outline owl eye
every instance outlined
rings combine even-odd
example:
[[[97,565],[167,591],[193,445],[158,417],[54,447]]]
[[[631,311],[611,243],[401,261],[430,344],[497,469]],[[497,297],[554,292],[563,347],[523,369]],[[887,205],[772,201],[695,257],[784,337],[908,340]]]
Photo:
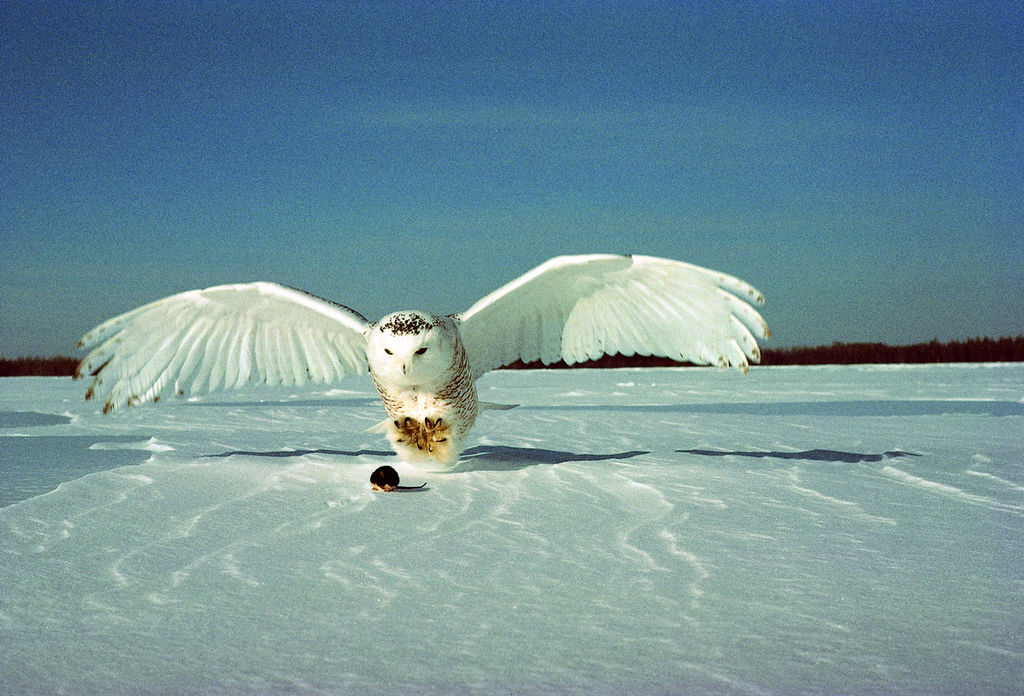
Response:
[[[417,355],[421,355],[423,354],[427,351],[427,347],[423,347],[415,351],[416,356]]]
[[[393,355],[392,351],[389,349],[385,348],[384,350],[387,355]]]

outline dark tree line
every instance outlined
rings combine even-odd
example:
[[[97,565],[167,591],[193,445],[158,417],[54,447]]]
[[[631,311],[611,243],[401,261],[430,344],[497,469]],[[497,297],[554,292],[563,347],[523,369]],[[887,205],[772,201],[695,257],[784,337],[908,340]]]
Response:
[[[763,349],[761,365],[875,364],[890,363],[989,362],[1024,362],[1024,335],[1013,338],[975,338],[964,341],[940,342],[936,340],[926,343],[901,346],[895,346],[879,343],[834,343],[828,346]],[[574,365],[573,367],[657,367],[689,365],[666,358],[638,356],[628,357],[617,355]],[[543,367],[540,362],[526,363],[518,361],[506,367],[510,369],[529,369]],[[546,367],[558,369],[568,367],[560,362]]]
[[[963,341],[941,342],[935,340],[925,343],[901,346],[893,346],[881,343],[834,343],[828,346],[767,349],[762,350],[762,365],[876,364],[887,363],[988,362],[1024,362],[1024,336],[994,339],[977,337]],[[78,363],[77,359],[65,356],[49,357],[25,357],[12,359],[0,358],[0,376],[72,376]],[[572,366],[608,368],[623,367],[660,367],[688,365],[668,358],[614,355]],[[530,369],[544,367],[540,362],[526,363],[517,360],[506,369]],[[546,367],[550,369],[562,369],[569,367],[560,362]]]
[[[65,356],[47,357],[24,357],[12,359],[0,358],[0,377],[15,376],[72,376],[79,361],[74,358]]]
[[[830,346],[769,349],[764,351],[762,364],[771,365],[852,364],[978,362],[1011,362],[1024,361],[1024,335],[1013,338],[1007,337],[996,339],[978,337],[964,341],[942,342],[935,340],[925,343],[901,346],[895,346],[879,343],[834,343]]]

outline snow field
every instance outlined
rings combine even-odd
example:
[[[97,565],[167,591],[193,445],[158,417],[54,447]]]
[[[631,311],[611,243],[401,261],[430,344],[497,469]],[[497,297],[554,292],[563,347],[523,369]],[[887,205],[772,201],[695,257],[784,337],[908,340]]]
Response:
[[[420,470],[400,463],[381,438],[363,432],[382,412],[369,379],[351,379],[330,390],[247,389],[190,402],[164,402],[102,417],[69,379],[0,379],[0,445],[5,507],[0,508],[0,693],[796,693],[1017,693],[1024,680],[1024,365],[943,365],[901,367],[754,368],[750,374],[696,369],[497,372],[479,381],[481,400],[521,404],[512,411],[483,413],[471,434],[471,446],[453,471]],[[368,474],[384,462],[396,466],[405,484],[428,483],[423,492],[371,492]]]

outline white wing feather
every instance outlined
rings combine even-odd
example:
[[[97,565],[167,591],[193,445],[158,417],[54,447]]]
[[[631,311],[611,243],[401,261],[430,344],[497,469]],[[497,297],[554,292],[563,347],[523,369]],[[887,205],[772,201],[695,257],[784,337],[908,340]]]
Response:
[[[459,316],[461,332],[475,377],[513,361],[552,363],[563,359],[568,365],[613,354],[662,356],[697,364],[734,365],[746,371],[749,362],[760,362],[760,353],[755,336],[769,337],[768,325],[750,303],[761,304],[764,298],[756,289],[735,277],[683,262],[642,256],[587,255],[554,258],[483,298]]]
[[[277,284],[262,282],[214,287],[181,293],[146,305],[102,323],[84,336],[78,346],[92,349],[79,365],[75,377],[91,375],[95,378],[86,396],[105,400],[104,411],[158,399],[167,394],[194,394],[239,387],[251,381],[279,384],[327,383],[367,369],[364,332],[368,321],[353,310]]]

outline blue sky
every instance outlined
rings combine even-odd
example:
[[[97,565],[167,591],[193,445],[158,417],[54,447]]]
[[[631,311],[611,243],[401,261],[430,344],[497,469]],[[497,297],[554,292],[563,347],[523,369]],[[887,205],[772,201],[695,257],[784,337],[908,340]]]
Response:
[[[1024,4],[956,3],[548,3],[355,3],[329,7],[300,3],[81,3],[3,2],[0,16],[0,356],[72,354],[79,335],[106,318],[176,291],[230,282],[273,279],[348,304],[373,319],[399,308],[451,313],[555,254],[600,252],[644,253],[681,259],[741,276],[765,292],[773,347],[853,341],[910,342],[1024,334]]]

